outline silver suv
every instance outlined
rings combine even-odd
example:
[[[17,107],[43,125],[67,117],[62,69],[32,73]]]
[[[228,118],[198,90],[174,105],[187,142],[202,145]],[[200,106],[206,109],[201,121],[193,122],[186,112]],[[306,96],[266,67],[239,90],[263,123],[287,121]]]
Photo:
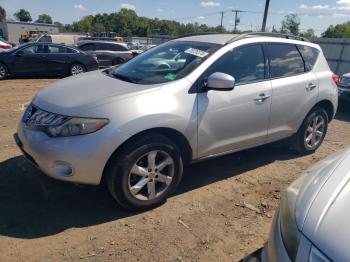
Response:
[[[58,81],[37,94],[25,113],[15,136],[17,143],[27,157],[49,176],[66,181],[97,185],[105,181],[113,197],[124,207],[130,209],[151,208],[165,201],[180,183],[184,164],[230,153],[291,137],[292,146],[302,154],[313,153],[321,144],[326,134],[328,124],[336,113],[338,97],[336,81],[337,77],[331,72],[322,52],[318,45],[284,36],[259,34],[242,35],[217,34],[190,36],[173,40],[152,49],[122,65],[113,69],[88,73]]]

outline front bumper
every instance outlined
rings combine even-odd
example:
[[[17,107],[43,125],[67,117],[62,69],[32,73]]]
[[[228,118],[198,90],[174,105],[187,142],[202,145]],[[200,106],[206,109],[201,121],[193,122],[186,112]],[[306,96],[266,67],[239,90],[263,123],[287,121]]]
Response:
[[[56,179],[77,183],[96,185],[100,183],[105,165],[112,154],[120,144],[126,140],[130,136],[120,133],[116,133],[111,129],[106,127],[94,133],[86,135],[70,137],[54,138],[49,137],[44,133],[39,131],[26,129],[22,121],[18,128],[18,133],[14,135],[16,143],[27,158],[47,175]]]

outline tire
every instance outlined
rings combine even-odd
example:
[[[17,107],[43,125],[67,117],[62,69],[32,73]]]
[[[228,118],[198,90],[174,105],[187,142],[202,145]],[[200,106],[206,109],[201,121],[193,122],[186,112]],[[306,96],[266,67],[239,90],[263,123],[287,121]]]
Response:
[[[0,63],[0,80],[4,80],[7,79],[8,75],[8,70],[6,66],[4,64]]]
[[[163,204],[166,200],[176,189],[181,181],[183,170],[183,163],[180,151],[174,142],[162,135],[152,134],[140,138],[129,143],[119,152],[113,155],[108,163],[104,174],[108,189],[116,201],[124,208],[128,210],[143,210],[150,209]],[[161,162],[164,166],[160,167]]]
[[[314,153],[321,145],[326,135],[328,127],[328,116],[326,111],[321,107],[315,106],[309,113],[303,122],[297,133],[292,137],[292,146],[295,150],[301,154],[305,155]]]
[[[112,66],[119,65],[125,62],[120,58],[117,58],[112,61]]]
[[[71,65],[70,70],[70,75],[76,75],[86,72],[85,66],[79,63],[75,63]]]

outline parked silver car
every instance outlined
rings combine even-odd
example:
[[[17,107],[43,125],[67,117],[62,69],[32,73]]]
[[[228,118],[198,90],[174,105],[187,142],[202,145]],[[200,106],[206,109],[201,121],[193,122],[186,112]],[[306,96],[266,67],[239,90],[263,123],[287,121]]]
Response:
[[[17,143],[27,157],[49,176],[66,181],[97,185],[105,181],[114,198],[124,207],[131,209],[153,207],[163,202],[177,187],[181,179],[184,164],[202,160],[257,146],[290,137],[294,148],[304,154],[314,152],[321,144],[326,134],[327,127],[337,109],[338,95],[333,76],[319,46],[305,41],[254,34],[240,35],[220,34],[191,36],[173,40],[147,51],[113,70],[100,71],[58,81],[38,93],[25,113],[18,128]]]
[[[349,223],[350,217],[349,206],[350,182],[350,149],[346,149],[318,163],[301,176],[287,189],[283,195],[279,209],[276,213],[269,240],[262,254],[262,262],[269,261],[286,261],[320,261],[324,262],[337,261],[350,261],[350,255],[349,245],[350,239],[350,227]]]

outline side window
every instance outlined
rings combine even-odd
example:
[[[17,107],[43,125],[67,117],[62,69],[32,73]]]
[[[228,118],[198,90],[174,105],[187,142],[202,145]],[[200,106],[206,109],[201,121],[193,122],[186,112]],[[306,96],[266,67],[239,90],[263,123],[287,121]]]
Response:
[[[89,44],[85,44],[81,46],[80,47],[81,50],[86,51],[91,51],[95,50],[95,48],[94,44],[90,43]]]
[[[117,44],[110,44],[110,49],[108,50],[115,51],[127,51],[127,49],[121,45]]]
[[[109,50],[109,48],[108,44],[102,43],[97,43],[96,46],[96,50]]]
[[[234,77],[236,81],[236,85],[239,85],[251,83],[263,80],[265,79],[265,60],[264,53],[262,45],[248,45],[233,50],[227,53],[216,61],[209,70],[210,74],[216,72],[220,72],[228,74]]]
[[[60,54],[64,53],[67,53],[66,48],[61,46],[49,45],[48,48],[49,53],[53,54],[62,53]]]
[[[25,55],[35,54],[42,53],[46,53],[46,50],[45,45],[34,45],[24,48],[21,50],[19,52]]]
[[[65,48],[67,49],[67,53],[78,53],[78,51],[74,49],[70,48]]]
[[[306,71],[311,71],[317,60],[319,54],[319,50],[318,50],[315,48],[307,46],[299,45],[298,48],[304,59],[305,63],[305,67]]]
[[[287,44],[269,44],[270,62],[270,70],[271,78],[287,77],[299,74],[305,72],[304,66],[304,62],[296,46]]]

